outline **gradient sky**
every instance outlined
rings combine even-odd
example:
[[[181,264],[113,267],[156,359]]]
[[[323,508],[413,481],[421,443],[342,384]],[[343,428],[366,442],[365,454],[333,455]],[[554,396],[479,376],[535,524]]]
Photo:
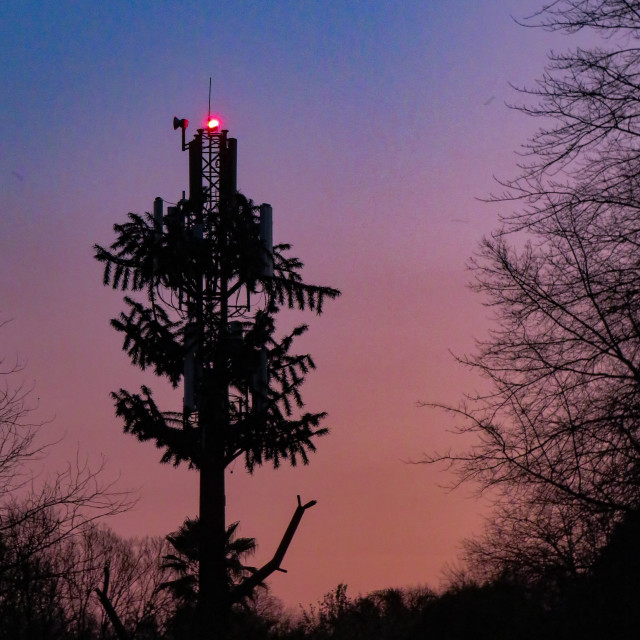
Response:
[[[213,85],[212,104],[239,147],[238,185],[249,198],[274,206],[274,240],[291,243],[306,265],[307,279],[340,288],[344,295],[312,324],[304,343],[318,364],[304,392],[310,410],[327,410],[332,435],[321,440],[310,467],[275,471],[265,468],[248,477],[239,461],[228,478],[228,518],[241,521],[241,534],[258,538],[257,565],[270,558],[296,505],[296,493],[319,504],[307,512],[283,566],[289,571],[272,577],[273,592],[289,605],[314,602],[342,581],[354,595],[386,587],[439,584],[445,564],[455,562],[461,539],[480,529],[483,506],[466,491],[445,492],[447,477],[441,470],[407,462],[453,441],[445,417],[416,405],[418,400],[455,402],[477,383],[449,354],[469,350],[488,325],[481,302],[466,287],[465,263],[480,237],[496,226],[498,209],[475,200],[494,189],[493,175],[513,175],[517,159],[514,153],[533,124],[504,105],[518,100],[508,83],[527,83],[541,71],[547,49],[568,44],[555,36],[517,26],[511,16],[523,17],[541,4],[535,0],[311,1],[94,2],[3,0],[0,9],[0,316],[13,321],[0,330],[0,355],[27,363],[20,378],[35,383],[39,419],[52,419],[44,429],[46,437],[66,436],[46,464],[50,470],[77,455],[107,459],[107,475],[141,496],[137,508],[110,523],[122,535],[166,535],[197,510],[196,474],[160,465],[158,450],[123,434],[108,394],[119,386],[135,390],[142,378],[170,400],[166,388],[133,370],[108,322],[122,307],[120,294],[101,287],[101,268],[92,258],[93,243],[110,244],[113,224],[124,220],[127,212],[149,210],[156,195],[175,202],[187,186],[187,158],[171,125],[173,115],[191,119],[191,134],[206,115],[209,77]]]

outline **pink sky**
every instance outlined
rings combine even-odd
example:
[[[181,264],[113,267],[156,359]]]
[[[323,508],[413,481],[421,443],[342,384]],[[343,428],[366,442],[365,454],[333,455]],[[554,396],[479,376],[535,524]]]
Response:
[[[131,211],[149,210],[156,195],[175,202],[186,187],[187,161],[170,121],[174,115],[196,121],[205,115],[209,75],[213,77],[214,106],[239,144],[239,187],[249,198],[274,205],[274,240],[293,244],[310,280],[340,288],[344,295],[315,320],[305,343],[318,365],[304,392],[310,410],[327,410],[332,435],[321,440],[310,467],[275,471],[265,468],[248,477],[239,462],[228,481],[228,516],[241,522],[241,534],[258,538],[257,564],[270,558],[296,505],[296,495],[319,504],[307,512],[284,564],[288,572],[272,578],[273,592],[290,605],[314,602],[342,581],[353,594],[391,586],[439,585],[444,564],[455,562],[461,539],[480,530],[482,506],[467,491],[445,492],[447,476],[437,469],[407,463],[452,441],[444,416],[415,405],[419,400],[455,402],[476,383],[449,355],[466,351],[487,327],[485,311],[466,285],[465,263],[482,235],[495,227],[498,210],[475,200],[494,189],[493,174],[512,175],[517,159],[513,153],[532,125],[503,104],[516,99],[507,82],[526,82],[536,76],[554,39],[547,34],[518,27],[509,15],[521,16],[538,2],[481,1],[439,2],[368,3],[254,2],[223,2],[179,12],[169,3],[152,3],[147,13],[119,1],[98,7],[64,2],[49,6],[11,0],[0,11],[0,127],[2,135],[0,211],[0,317],[13,320],[0,332],[0,354],[27,362],[22,378],[35,382],[39,417],[52,419],[45,432],[66,435],[48,462],[50,469],[81,452],[95,462],[105,455],[108,475],[140,495],[137,508],[109,523],[122,535],[166,535],[197,510],[196,474],[159,465],[159,451],[123,434],[109,398],[110,390],[136,387],[142,376],[132,369],[107,321],[121,310],[120,294],[101,287],[101,269],[92,259],[92,244],[111,242],[113,225]],[[168,398],[168,390],[145,375],[144,380]]]

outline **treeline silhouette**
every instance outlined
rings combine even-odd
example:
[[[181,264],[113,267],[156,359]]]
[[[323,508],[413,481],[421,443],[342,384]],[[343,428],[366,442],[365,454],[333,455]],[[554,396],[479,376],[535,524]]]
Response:
[[[458,572],[444,591],[437,593],[427,588],[391,589],[349,599],[345,585],[339,586],[316,607],[309,610],[289,629],[278,629],[277,623],[270,634],[255,637],[285,638],[292,640],[332,638],[336,640],[368,637],[383,640],[411,640],[421,638],[436,638],[440,640],[489,640],[557,638],[572,639],[637,638],[640,627],[640,609],[637,604],[640,587],[640,553],[637,546],[640,535],[640,512],[631,512],[615,529],[608,543],[598,556],[590,569],[576,576],[557,566],[549,566],[546,573],[533,580],[526,580],[506,569],[503,574],[483,583],[471,579],[474,566]]]
[[[291,613],[265,588],[258,588],[251,598],[233,608],[228,638],[244,638],[248,640],[308,640],[370,638],[382,640],[410,640],[421,638],[456,639],[636,638],[640,627],[640,609],[636,606],[640,585],[640,556],[637,543],[640,535],[640,512],[632,512],[615,528],[610,540],[589,569],[577,577],[556,566],[548,566],[546,574],[529,581],[511,570],[482,583],[472,578],[474,566],[457,572],[446,589],[436,592],[426,587],[383,590],[351,598],[345,585],[340,584],[317,604]],[[183,576],[170,565],[182,553],[165,538],[123,539],[104,526],[89,525],[80,534],[34,552],[30,548],[48,531],[56,530],[56,523],[52,512],[22,529],[14,528],[12,536],[3,536],[0,545],[0,640],[108,640],[120,638],[106,617],[94,590],[103,585],[104,567],[110,568],[109,596],[131,640],[191,638],[194,627],[194,600],[173,587]]]

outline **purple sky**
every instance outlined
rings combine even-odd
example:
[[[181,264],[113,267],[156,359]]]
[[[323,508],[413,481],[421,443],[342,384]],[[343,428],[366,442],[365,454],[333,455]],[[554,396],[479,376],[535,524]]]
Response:
[[[292,243],[310,280],[340,288],[344,295],[312,324],[304,343],[319,365],[305,389],[309,410],[328,410],[331,435],[317,442],[319,451],[308,468],[275,471],[265,468],[248,477],[239,461],[228,481],[228,519],[241,521],[241,533],[259,540],[257,564],[270,558],[296,505],[296,493],[319,504],[307,513],[284,564],[289,572],[272,578],[273,590],[290,605],[313,602],[342,581],[353,594],[386,587],[439,583],[443,566],[455,561],[461,539],[480,529],[482,507],[467,491],[443,492],[448,476],[436,469],[406,463],[453,441],[445,417],[416,405],[418,400],[455,402],[476,383],[448,353],[468,350],[487,327],[486,312],[466,286],[465,263],[481,236],[496,226],[498,209],[475,200],[494,189],[492,175],[513,175],[517,159],[514,153],[533,124],[504,106],[518,99],[507,83],[527,83],[541,71],[547,49],[569,44],[555,36],[517,26],[510,16],[525,16],[540,2],[516,0],[345,1],[124,2],[92,3],[5,0],[0,7],[0,318],[13,320],[0,331],[0,354],[27,362],[22,379],[35,382],[39,418],[51,418],[49,436],[66,435],[47,464],[52,468],[80,452],[95,462],[106,455],[108,475],[141,495],[136,509],[110,524],[123,535],[165,535],[197,511],[196,475],[158,464],[159,451],[126,435],[114,417],[109,391],[122,387],[134,390],[142,378],[171,402],[167,388],[132,369],[107,321],[121,310],[120,294],[101,287],[101,268],[92,258],[92,244],[111,242],[113,223],[123,221],[127,212],[149,210],[156,195],[174,202],[187,187],[187,158],[170,123],[174,115],[191,119],[190,134],[206,115],[209,76],[213,78],[213,107],[239,145],[239,188],[255,201],[273,204],[275,241]]]

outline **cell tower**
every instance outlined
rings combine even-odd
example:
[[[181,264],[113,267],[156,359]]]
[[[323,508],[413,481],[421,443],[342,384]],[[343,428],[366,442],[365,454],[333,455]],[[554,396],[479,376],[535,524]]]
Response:
[[[185,143],[185,132],[189,120],[174,117],[173,127],[182,131],[182,149],[189,153],[189,199],[183,202],[182,213],[178,214],[176,208],[170,206],[167,216],[171,219],[179,215],[181,224],[196,237],[216,240],[217,254],[211,257],[217,264],[213,278],[203,277],[201,289],[193,292],[177,291],[181,305],[186,305],[190,320],[188,329],[185,333],[184,398],[185,420],[194,419],[198,406],[196,391],[203,367],[207,368],[207,363],[197,359],[197,353],[203,350],[201,325],[214,306],[219,309],[220,331],[225,330],[232,341],[242,338],[242,317],[251,310],[251,289],[229,280],[225,273],[225,260],[230,239],[226,222],[233,209],[233,201],[237,192],[237,139],[228,137],[228,130],[221,130],[219,119],[208,117],[206,128],[200,128],[189,143]],[[272,209],[269,204],[261,204],[255,221],[263,249],[258,276],[273,276],[273,260]],[[264,350],[259,356],[252,381],[250,397],[233,396],[237,411],[257,409],[263,404],[267,381],[267,358]],[[156,220],[162,221],[162,200],[156,199]]]
[[[237,140],[228,136],[228,131],[220,128],[219,119],[208,117],[206,128],[199,128],[190,143],[185,141],[186,119],[174,118],[173,129],[182,129],[182,151],[188,151],[189,177],[189,198],[167,212],[167,221],[184,227],[184,232],[215,247],[210,268],[190,280],[193,289],[174,291],[188,318],[184,333],[184,425],[198,426],[201,436],[200,492],[200,519],[201,533],[199,577],[201,628],[207,628],[225,616],[223,603],[229,599],[226,589],[225,540],[219,536],[225,529],[225,442],[232,417],[249,412],[260,412],[265,404],[268,386],[267,352],[264,346],[256,352],[249,385],[233,385],[230,369],[235,345],[242,342],[246,320],[251,318],[253,286],[231,265],[235,259],[234,245],[238,240],[233,218],[237,210]],[[257,277],[273,276],[272,211],[270,204],[262,204],[252,222],[261,241],[262,255],[257,257]],[[215,317],[215,327],[206,326]]]
[[[143,301],[125,295],[126,310],[111,323],[124,337],[123,348],[137,367],[150,368],[177,388],[183,386],[183,411],[161,411],[146,385],[137,394],[121,389],[113,394],[117,415],[123,418],[125,431],[164,450],[162,461],[197,469],[200,477],[199,513],[198,638],[224,637],[230,607],[247,596],[279,568],[305,510],[316,503],[300,501],[272,559],[258,569],[230,580],[227,563],[225,469],[241,456],[249,473],[266,462],[277,468],[284,461],[293,465],[315,451],[314,439],[328,433],[321,424],[326,414],[304,410],[300,389],[315,364],[309,354],[293,352],[292,343],[308,329],[304,324],[279,334],[275,318],[282,307],[321,313],[324,299],[334,299],[341,293],[336,289],[304,282],[301,261],[288,254],[288,245],[273,246],[271,205],[258,206],[238,192],[236,182],[237,144],[213,117],[186,142],[187,119],[174,118],[173,127],[182,131],[182,150],[188,152],[189,196],[166,208],[161,197],[154,201],[153,215],[129,214],[127,222],[114,225],[116,239],[108,249],[96,244],[96,259],[104,264],[104,284],[123,291],[146,292]],[[122,626],[104,588],[103,604],[117,629]]]

